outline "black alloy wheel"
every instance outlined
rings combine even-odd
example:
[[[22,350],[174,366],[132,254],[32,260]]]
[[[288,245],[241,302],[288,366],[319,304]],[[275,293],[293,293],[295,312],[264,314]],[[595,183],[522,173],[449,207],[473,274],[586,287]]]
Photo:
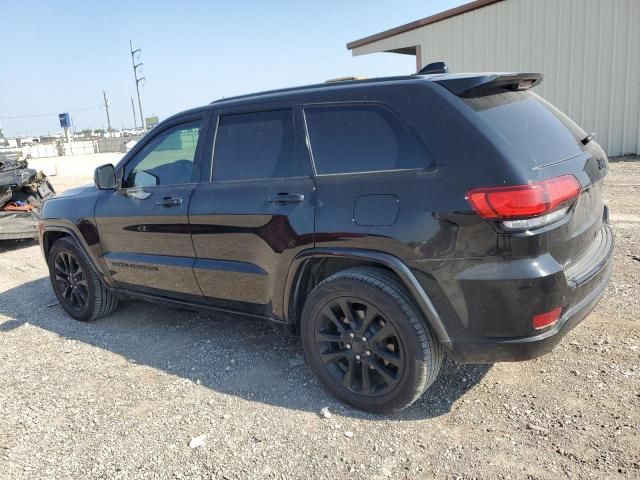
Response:
[[[339,297],[328,302],[320,312],[316,322],[315,339],[321,360],[334,378],[354,393],[370,396],[384,395],[396,387],[403,373],[405,359],[400,338],[395,328],[372,303],[360,298],[352,297]]]
[[[335,273],[318,284],[307,297],[300,317],[300,328],[306,358],[311,368],[325,387],[341,401],[372,413],[387,413],[401,410],[415,401],[435,380],[441,365],[442,353],[440,343],[419,313],[407,291],[393,274],[381,268],[364,266],[350,268]]]
[[[66,236],[56,240],[47,252],[47,260],[50,280],[55,294],[65,312],[76,320],[86,322],[93,321],[114,311],[118,304],[118,298],[113,295],[100,279],[87,255],[71,237]]]
[[[67,251],[59,251],[54,259],[54,268],[55,286],[62,302],[64,302],[66,307],[76,312],[82,312],[86,309],[89,295],[89,288],[86,275],[79,261],[74,255]]]

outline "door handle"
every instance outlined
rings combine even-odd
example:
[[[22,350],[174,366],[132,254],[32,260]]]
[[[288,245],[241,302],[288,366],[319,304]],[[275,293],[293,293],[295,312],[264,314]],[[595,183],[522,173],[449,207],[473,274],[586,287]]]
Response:
[[[171,207],[178,206],[182,205],[183,200],[182,198],[174,197],[164,197],[163,199],[156,201],[156,205],[167,207]]]
[[[295,203],[302,203],[304,200],[304,195],[300,194],[294,194],[281,193],[269,196],[268,199],[269,202],[279,204],[279,205]]]

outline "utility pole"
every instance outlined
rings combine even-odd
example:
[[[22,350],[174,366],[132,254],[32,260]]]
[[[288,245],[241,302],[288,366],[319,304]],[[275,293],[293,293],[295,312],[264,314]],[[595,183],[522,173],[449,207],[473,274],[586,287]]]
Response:
[[[136,114],[133,97],[131,97],[131,103],[133,115],[134,123],[134,130],[137,130],[137,128]]]
[[[110,121],[109,108],[109,103],[107,99],[106,92],[103,90],[104,105],[106,112],[108,126],[108,130],[109,134],[112,130]]]
[[[143,131],[146,131],[140,95],[139,86],[140,82],[144,81],[146,77],[138,77],[138,68],[142,67],[143,63],[141,62],[138,64],[135,63],[135,55],[141,53],[141,49],[133,49],[132,41],[130,38],[130,51],[132,58],[132,63],[134,75],[136,86],[139,109],[142,126]]]

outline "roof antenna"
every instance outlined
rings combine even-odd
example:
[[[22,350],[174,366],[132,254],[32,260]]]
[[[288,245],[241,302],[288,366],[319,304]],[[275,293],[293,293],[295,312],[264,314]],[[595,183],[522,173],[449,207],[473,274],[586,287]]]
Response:
[[[419,75],[444,73],[448,73],[448,68],[445,62],[440,61],[438,62],[434,62],[429,64],[416,73]]]

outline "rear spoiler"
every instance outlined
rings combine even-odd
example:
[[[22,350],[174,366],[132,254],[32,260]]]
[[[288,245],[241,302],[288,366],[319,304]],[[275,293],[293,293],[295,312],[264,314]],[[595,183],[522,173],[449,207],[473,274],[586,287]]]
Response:
[[[526,90],[539,84],[543,79],[543,74],[539,73],[524,73],[512,74],[509,73],[505,74],[489,74],[477,76],[470,76],[452,77],[439,79],[435,78],[433,80],[440,84],[458,96],[465,97],[471,97],[488,95],[492,93],[498,93],[505,90],[516,91]]]

